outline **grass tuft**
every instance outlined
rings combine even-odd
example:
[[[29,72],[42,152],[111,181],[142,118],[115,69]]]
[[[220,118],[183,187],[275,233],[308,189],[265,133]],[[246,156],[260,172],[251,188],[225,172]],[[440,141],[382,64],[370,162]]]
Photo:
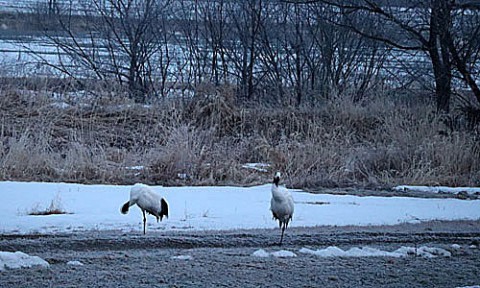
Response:
[[[39,208],[39,205],[31,210],[28,214],[28,215],[35,216],[44,216],[60,214],[71,214],[63,209],[62,201],[60,196],[58,193],[51,201],[49,205],[49,206],[44,209]]]

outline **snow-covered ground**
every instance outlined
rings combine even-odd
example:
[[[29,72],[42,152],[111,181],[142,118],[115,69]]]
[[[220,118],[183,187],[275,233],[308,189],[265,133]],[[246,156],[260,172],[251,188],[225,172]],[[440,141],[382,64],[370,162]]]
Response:
[[[120,214],[120,208],[129,198],[130,186],[68,184],[64,183],[0,182],[0,220],[0,233],[9,234],[48,233],[65,233],[90,230],[119,230],[138,233],[142,232],[142,214],[138,208],[132,207],[127,215]],[[480,219],[480,200],[438,199],[428,199],[401,197],[361,197],[345,195],[312,194],[296,190],[292,191],[296,207],[291,226],[348,225],[392,225],[401,223],[434,220]],[[219,230],[265,228],[276,228],[277,224],[273,221],[269,209],[271,193],[270,184],[245,188],[239,187],[164,187],[156,186],[152,188],[166,198],[170,206],[170,217],[157,224],[154,217],[148,216],[148,230]],[[64,210],[67,214],[40,216],[31,216],[32,212],[39,214],[50,209]]]
[[[69,233],[77,231],[100,230],[119,230],[138,234],[142,233],[142,214],[138,208],[132,207],[127,215],[120,214],[120,207],[128,200],[131,186],[68,184],[64,183],[8,182],[0,182],[0,219],[0,234],[53,233]],[[343,195],[312,194],[293,189],[292,194],[295,201],[296,209],[291,226],[344,225],[385,225],[432,220],[480,219],[480,200],[440,199],[428,199],[401,197],[363,197]],[[153,186],[152,188],[166,198],[170,204],[169,218],[157,224],[154,217],[148,216],[148,231],[179,230],[223,230],[257,228],[278,228],[277,224],[273,221],[269,210],[271,193],[271,184],[245,188],[239,187],[169,187]],[[354,247],[344,250],[334,246],[328,247],[300,247],[281,250],[273,248],[255,250],[244,256],[281,258],[302,257],[408,257],[413,255],[425,257],[452,257],[450,252],[439,247],[402,247],[392,251],[386,251],[373,247]],[[33,266],[50,267],[47,261],[34,255],[28,255],[20,251],[14,252],[0,252],[0,270],[31,267]],[[169,257],[179,261],[196,261],[192,255],[180,254]],[[34,216],[30,214],[41,214],[47,210],[60,210],[68,214]],[[72,257],[66,264],[73,267],[87,265]],[[454,250],[468,249],[453,243],[450,248]]]

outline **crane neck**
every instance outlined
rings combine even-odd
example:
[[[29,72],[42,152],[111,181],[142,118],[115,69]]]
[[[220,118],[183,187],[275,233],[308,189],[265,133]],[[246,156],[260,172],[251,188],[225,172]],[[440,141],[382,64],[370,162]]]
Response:
[[[278,187],[280,179],[279,177],[274,177],[273,184],[277,187]]]
[[[280,188],[278,185],[278,184],[273,183],[272,188],[272,196],[277,199],[282,199],[284,197],[284,193]]]

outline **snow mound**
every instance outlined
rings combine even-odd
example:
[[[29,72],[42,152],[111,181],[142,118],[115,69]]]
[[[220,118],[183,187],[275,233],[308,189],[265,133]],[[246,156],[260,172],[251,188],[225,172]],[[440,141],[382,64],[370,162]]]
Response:
[[[72,261],[68,261],[67,264],[68,265],[77,266],[81,266],[85,265],[81,262],[76,260]]]
[[[457,244],[452,244],[451,247],[453,249],[460,249],[461,247],[461,245]]]
[[[260,257],[265,258],[271,256],[278,257],[276,258],[281,258],[296,257],[297,255],[291,251],[283,250],[272,252],[267,252],[263,249],[260,249],[251,254],[255,257]]]
[[[314,250],[306,248],[302,248],[298,251],[301,253],[315,255],[321,257],[398,257],[406,257],[410,255],[414,255],[423,257],[427,258],[431,258],[439,256],[450,257],[451,253],[446,250],[439,248],[435,248],[423,246],[416,249],[413,247],[402,247],[396,250],[391,252],[369,247],[353,247],[346,251],[339,248],[335,246],[331,246],[324,249]]]
[[[49,267],[49,263],[37,256],[31,256],[25,253],[19,251],[15,252],[6,252],[0,251],[0,272],[6,269],[10,269],[29,268],[33,266],[38,266]]]
[[[451,253],[448,251],[444,249],[440,248],[423,246],[416,249],[415,247],[405,247],[405,246],[400,248],[395,251],[396,252],[403,254],[406,256],[410,255],[419,256],[426,258],[434,258],[440,256],[447,257],[451,257]]]
[[[189,260],[193,259],[193,257],[189,255],[180,255],[176,256],[172,256],[171,259],[184,260]]]
[[[269,253],[262,249],[260,249],[256,251],[252,254],[252,256],[257,257],[269,257],[270,255]]]
[[[279,250],[281,251],[272,252],[271,254],[275,257],[282,258],[294,257],[298,256],[294,253],[290,251],[284,250]]]

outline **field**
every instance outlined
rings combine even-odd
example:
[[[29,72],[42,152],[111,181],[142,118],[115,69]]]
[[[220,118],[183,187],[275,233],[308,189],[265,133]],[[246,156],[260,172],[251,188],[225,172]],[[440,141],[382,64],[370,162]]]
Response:
[[[136,286],[141,287],[316,287],[320,286],[337,287],[466,287],[480,284],[478,262],[480,258],[478,222],[428,222],[423,224],[382,227],[341,227],[295,228],[288,231],[287,244],[281,247],[275,245],[278,235],[272,230],[247,230],[187,233],[155,232],[146,236],[108,232],[97,232],[51,236],[26,235],[15,237],[0,236],[0,250],[17,249],[46,259],[50,264],[50,269],[36,267],[20,270],[9,270],[1,272],[0,283],[1,287],[15,287],[26,285],[30,287],[60,286],[65,287],[78,287],[79,283],[83,286],[100,287]],[[345,250],[356,247],[369,247],[391,251],[403,246],[443,249],[451,254],[447,257],[440,255],[430,258],[412,255],[405,257],[323,257],[299,252],[303,248],[318,249],[335,245]],[[289,256],[258,257],[260,249]]]
[[[118,5],[115,16],[89,15],[91,8],[67,15],[68,10],[33,10],[33,1],[0,2],[0,92],[0,262],[0,287],[225,287],[479,287],[480,281],[480,192],[480,147],[477,102],[453,69],[450,113],[439,110],[430,64],[423,50],[403,51],[372,42],[326,21],[317,27],[315,12],[336,10],[308,9],[293,4],[261,1],[242,5],[229,1],[203,1],[197,10],[197,1],[170,2],[171,9],[131,16],[129,6]],[[148,183],[170,204],[170,217],[158,223],[148,215],[147,234],[143,236],[141,214],[136,206],[125,216],[119,209],[127,200],[132,183]],[[295,204],[294,217],[286,232],[283,246],[278,245],[280,232],[269,211],[272,179],[275,171],[282,171],[282,184],[291,190]],[[286,23],[269,13],[285,12]],[[476,14],[465,16],[465,32]],[[218,8],[230,11],[216,15],[205,13]],[[97,11],[109,12],[110,7],[98,6]],[[192,11],[201,20],[192,21]]]

